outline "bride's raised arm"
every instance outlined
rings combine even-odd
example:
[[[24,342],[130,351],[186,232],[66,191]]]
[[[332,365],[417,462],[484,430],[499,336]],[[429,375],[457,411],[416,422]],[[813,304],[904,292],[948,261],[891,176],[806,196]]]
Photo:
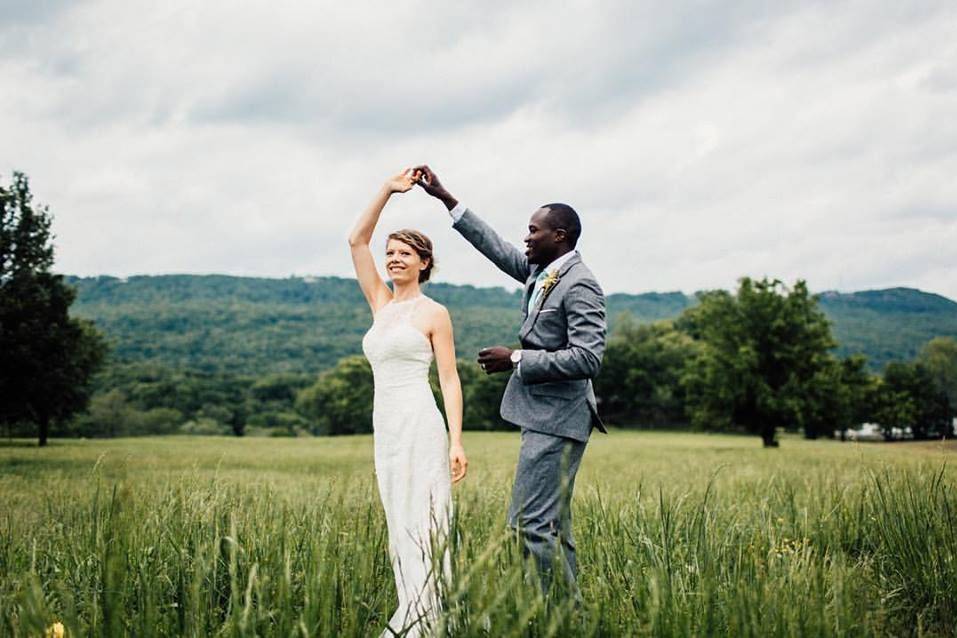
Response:
[[[370,249],[369,244],[380,215],[385,205],[393,193],[404,193],[411,189],[415,182],[415,177],[411,169],[406,169],[387,180],[380,189],[373,200],[359,217],[349,237],[349,243],[358,282],[366,299],[374,313],[391,299],[392,293],[380,276]]]

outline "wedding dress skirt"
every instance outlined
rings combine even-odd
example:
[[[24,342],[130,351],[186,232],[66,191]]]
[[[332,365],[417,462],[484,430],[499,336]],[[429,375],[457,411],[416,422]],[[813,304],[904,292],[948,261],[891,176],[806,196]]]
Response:
[[[429,339],[413,325],[412,318],[424,296],[401,302],[390,302],[377,312],[372,326],[363,339],[363,350],[372,367],[374,379],[373,415],[375,470],[388,528],[390,556],[398,595],[398,606],[383,636],[408,630],[407,636],[418,636],[422,630],[421,620],[434,618],[438,609],[438,581],[448,573],[447,537],[451,510],[451,487],[446,426],[430,388],[428,374],[433,355]],[[435,558],[433,548],[438,548],[442,555]]]

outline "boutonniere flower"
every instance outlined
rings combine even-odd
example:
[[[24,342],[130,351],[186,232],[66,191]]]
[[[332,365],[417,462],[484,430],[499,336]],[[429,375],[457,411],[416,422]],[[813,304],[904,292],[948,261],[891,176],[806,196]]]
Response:
[[[549,293],[559,281],[559,277],[557,271],[549,273],[542,282],[541,292],[538,305],[541,306]]]

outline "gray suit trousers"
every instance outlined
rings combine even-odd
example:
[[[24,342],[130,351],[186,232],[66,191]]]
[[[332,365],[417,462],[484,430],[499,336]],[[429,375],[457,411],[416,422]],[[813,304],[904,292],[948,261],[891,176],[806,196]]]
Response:
[[[586,446],[585,442],[522,428],[520,452],[508,515],[508,524],[521,535],[526,556],[531,555],[534,559],[541,577],[543,590],[547,592],[552,584],[553,567],[561,570],[562,585],[570,595],[579,598],[574,538],[572,532],[571,502],[575,479]]]

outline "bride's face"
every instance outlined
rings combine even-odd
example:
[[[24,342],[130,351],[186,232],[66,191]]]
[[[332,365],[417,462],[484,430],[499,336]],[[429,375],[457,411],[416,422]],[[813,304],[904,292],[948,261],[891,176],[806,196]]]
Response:
[[[390,278],[393,282],[402,283],[412,281],[418,281],[419,272],[425,269],[428,265],[411,246],[395,239],[390,239],[387,244],[386,253],[386,267]]]

